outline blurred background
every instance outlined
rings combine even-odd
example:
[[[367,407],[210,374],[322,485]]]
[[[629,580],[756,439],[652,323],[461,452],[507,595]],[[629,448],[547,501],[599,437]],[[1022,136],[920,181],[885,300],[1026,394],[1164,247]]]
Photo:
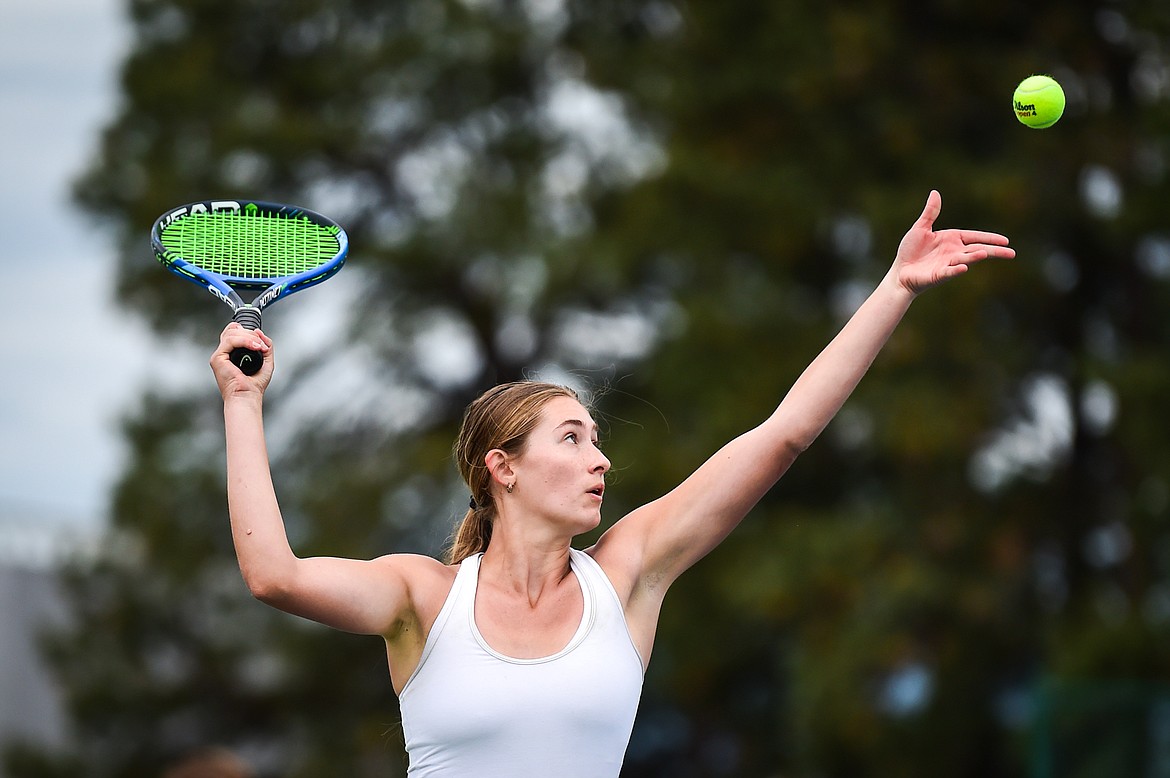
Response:
[[[1170,14],[1159,0],[699,4],[673,0],[253,0],[55,0],[0,9],[4,227],[25,239],[0,246],[10,296],[0,312],[5,331],[0,492],[0,773],[7,778],[162,776],[211,762],[254,777],[404,776],[401,726],[380,640],[334,633],[251,601],[237,571],[226,522],[221,406],[205,364],[228,309],[160,269],[149,252],[149,225],[170,206],[208,197],[252,197],[309,206],[345,224],[353,247],[345,272],[266,315],[280,358],[266,413],[277,488],[297,552],[365,557],[396,551],[439,554],[467,502],[449,455],[463,405],[493,383],[532,375],[572,384],[594,397],[613,464],[607,522],[672,487],[725,441],[763,419],[880,278],[932,187],[944,195],[940,224],[1008,233],[1018,253],[922,296],[843,412],[733,536],[679,581],[668,598],[623,776],[1170,776],[1170,444],[1163,407],[1170,385]],[[1018,124],[1009,105],[1014,85],[1033,72],[1056,76],[1069,98],[1061,123],[1040,132]]]

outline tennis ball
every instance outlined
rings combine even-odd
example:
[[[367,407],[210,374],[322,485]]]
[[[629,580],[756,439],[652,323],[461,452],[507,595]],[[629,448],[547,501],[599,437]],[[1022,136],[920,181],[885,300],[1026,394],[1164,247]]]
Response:
[[[1065,95],[1060,85],[1051,77],[1044,75],[1032,75],[1022,81],[1016,89],[1013,98],[1013,105],[1016,116],[1020,122],[1029,127],[1039,129],[1050,127],[1058,121],[1062,115],[1066,104]]]

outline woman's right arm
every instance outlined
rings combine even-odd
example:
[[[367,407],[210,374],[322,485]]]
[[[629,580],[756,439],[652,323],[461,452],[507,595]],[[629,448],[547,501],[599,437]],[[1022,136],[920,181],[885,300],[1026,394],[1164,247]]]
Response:
[[[223,398],[227,452],[228,503],[233,539],[241,571],[251,593],[258,599],[281,610],[348,632],[382,635],[391,641],[399,631],[411,631],[419,622],[415,598],[442,584],[446,567],[432,558],[410,555],[391,555],[368,561],[324,557],[298,558],[290,548],[272,480],[264,436],[262,409],[263,397],[273,372],[273,342],[260,331],[249,331],[233,323],[225,329],[210,361]],[[229,353],[238,346],[263,352],[264,364],[255,376],[246,376],[230,362]]]

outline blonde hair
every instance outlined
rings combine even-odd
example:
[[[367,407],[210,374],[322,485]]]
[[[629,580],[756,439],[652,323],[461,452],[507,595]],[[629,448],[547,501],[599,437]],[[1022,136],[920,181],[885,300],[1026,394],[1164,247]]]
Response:
[[[518,456],[523,452],[528,436],[536,426],[545,405],[554,398],[565,397],[580,401],[580,397],[570,388],[555,384],[532,381],[522,381],[502,384],[490,389],[467,406],[453,452],[460,474],[470,490],[473,503],[456,529],[446,557],[447,564],[457,564],[467,557],[485,550],[490,542],[496,510],[491,491],[491,476],[485,461],[487,453],[497,448],[512,456]]]

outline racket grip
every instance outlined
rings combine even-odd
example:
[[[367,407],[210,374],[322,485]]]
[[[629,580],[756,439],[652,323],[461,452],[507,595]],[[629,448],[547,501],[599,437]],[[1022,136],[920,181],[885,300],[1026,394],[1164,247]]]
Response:
[[[229,356],[230,361],[234,364],[246,375],[255,375],[260,369],[263,363],[263,355],[257,351],[240,347],[233,349]],[[236,310],[233,315],[233,321],[239,324],[246,329],[251,330],[259,329],[261,324],[261,314],[258,308],[247,305]]]

